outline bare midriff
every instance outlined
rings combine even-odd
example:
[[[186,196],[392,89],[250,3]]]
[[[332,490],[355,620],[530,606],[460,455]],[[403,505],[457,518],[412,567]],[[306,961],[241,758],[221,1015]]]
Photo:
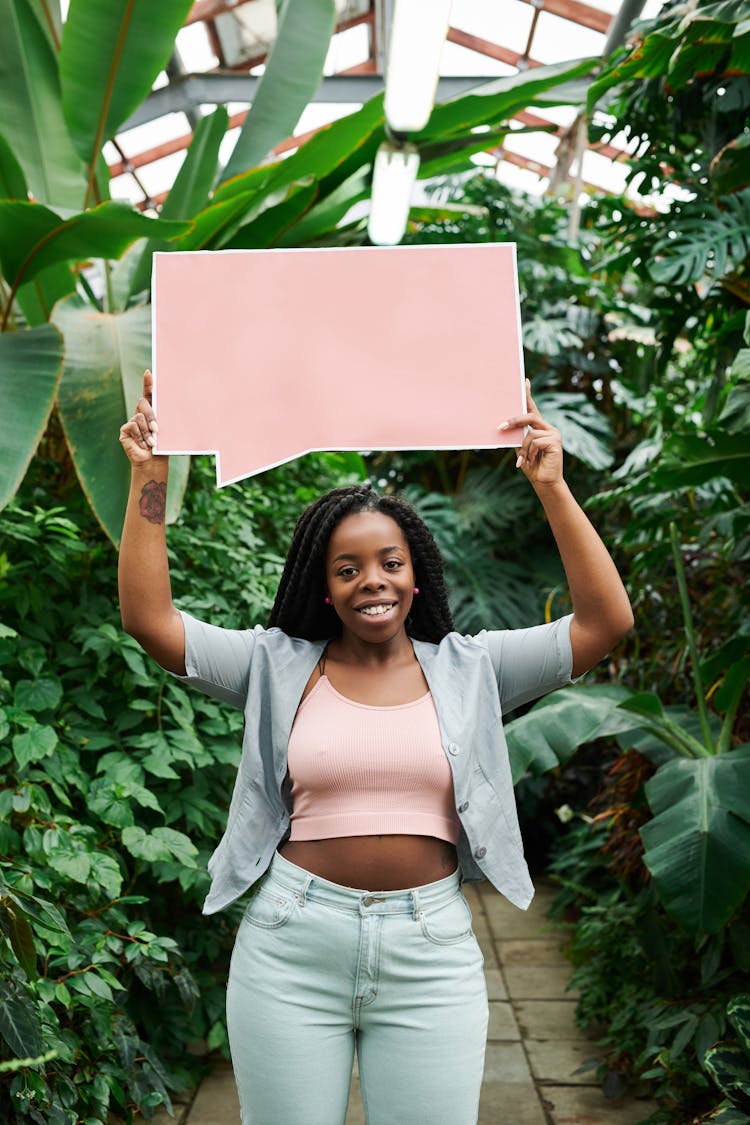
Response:
[[[370,891],[388,891],[412,888],[440,880],[451,874],[458,866],[456,848],[449,842],[427,836],[394,834],[347,837],[321,840],[287,842],[278,850],[284,858],[313,874],[340,885]]]

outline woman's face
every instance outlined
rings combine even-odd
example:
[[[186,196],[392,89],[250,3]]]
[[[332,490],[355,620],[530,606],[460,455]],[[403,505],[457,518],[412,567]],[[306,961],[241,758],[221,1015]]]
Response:
[[[327,549],[326,566],[327,591],[344,628],[363,640],[378,642],[390,641],[404,626],[413,601],[414,574],[409,547],[403,532],[395,519],[381,512],[367,511],[345,516],[333,530]]]

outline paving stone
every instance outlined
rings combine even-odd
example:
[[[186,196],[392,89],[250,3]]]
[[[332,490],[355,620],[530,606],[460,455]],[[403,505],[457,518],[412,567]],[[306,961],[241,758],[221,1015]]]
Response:
[[[473,912],[472,928],[475,936],[480,937],[492,937],[492,936],[486,916],[483,913]]]
[[[174,1116],[170,1115],[166,1109],[162,1107],[156,1108],[149,1124],[141,1115],[136,1115],[133,1121],[133,1125],[181,1125],[185,1122],[189,1107],[189,1102],[179,1103],[173,1101]],[[106,1125],[121,1125],[122,1119],[110,1113]]]
[[[485,975],[487,986],[489,1000],[504,1000],[508,999],[508,995],[502,973],[498,968],[485,968]]]
[[[482,896],[476,884],[464,884],[462,890],[465,898],[473,912],[481,913],[483,908],[483,901]]]
[[[489,1006],[489,1017],[488,1040],[517,1040],[521,1038],[520,1032],[510,1002],[490,1001]]]
[[[587,1038],[582,1029],[575,1025],[574,1018],[576,1005],[575,1000],[559,1000],[539,999],[517,1001],[514,1005],[517,1018],[523,1037],[536,1040],[578,1040]]]
[[[358,1077],[354,1077],[352,1082],[348,1107],[345,1121],[345,1125],[366,1125],[364,1114],[364,1109],[362,1103],[360,1086]]]
[[[187,1125],[240,1125],[240,1115],[239,1102],[231,1066],[227,1064],[217,1064],[210,1074],[203,1080],[190,1110],[187,1120]]]
[[[534,1086],[525,1083],[487,1082],[482,1087],[478,1120],[478,1125],[500,1125],[500,1123],[512,1123],[512,1125],[546,1125],[546,1119]]]
[[[484,1075],[484,1082],[494,1082],[515,1084],[522,1083],[528,1086],[533,1085],[531,1073],[524,1049],[520,1042],[501,1042],[497,1043],[489,1042],[486,1049]]]
[[[579,993],[577,989],[568,989],[572,968],[566,961],[566,964],[540,965],[506,965],[503,971],[508,993],[514,1000],[529,999],[577,999]]]
[[[499,940],[495,944],[499,961],[502,966],[521,965],[559,965],[564,966],[569,964],[562,953],[558,941],[552,938],[542,938],[529,940]]]
[[[603,1055],[603,1051],[593,1042],[582,1040],[541,1041],[529,1039],[524,1044],[530,1061],[532,1073],[537,1080],[545,1082],[595,1086],[598,1090],[598,1079],[596,1075],[596,1063]],[[584,1064],[594,1063],[589,1067]]]
[[[497,968],[499,963],[497,949],[492,937],[489,933],[485,934],[476,934],[477,940],[483,955],[485,964],[485,968]]]
[[[548,903],[543,899],[539,900],[535,898],[527,911],[520,910],[497,894],[493,899],[488,897],[483,900],[485,912],[491,929],[496,939],[534,938],[554,935],[556,929],[546,916]]]
[[[554,1125],[641,1125],[657,1108],[655,1103],[628,1098],[619,1099],[612,1101],[607,1100],[599,1088],[560,1086],[544,1086],[542,1093],[542,1099]]]

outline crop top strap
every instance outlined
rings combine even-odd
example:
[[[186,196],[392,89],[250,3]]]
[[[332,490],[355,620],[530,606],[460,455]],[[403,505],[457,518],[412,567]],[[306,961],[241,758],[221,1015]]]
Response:
[[[328,647],[328,641],[325,646],[318,662],[319,675],[322,679],[325,673],[325,665],[327,657]]]

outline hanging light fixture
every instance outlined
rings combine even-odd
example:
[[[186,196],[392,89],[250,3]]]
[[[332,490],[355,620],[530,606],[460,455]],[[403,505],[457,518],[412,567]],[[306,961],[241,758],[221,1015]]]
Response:
[[[377,151],[374,167],[368,233],[371,242],[377,245],[395,245],[399,243],[406,228],[413,189],[420,162],[418,150],[413,144],[384,142]]]
[[[451,0],[396,0],[391,29],[386,76],[386,85],[384,109],[389,128],[394,133],[410,133],[419,131],[427,124],[434,102],[438,81],[441,52],[449,27]]]
[[[370,241],[378,245],[395,245],[400,241],[406,228],[412,193],[420,162],[418,149],[408,141],[408,134],[420,131],[427,124],[433,105],[438,81],[441,50],[449,27],[451,0],[396,0],[391,28],[386,75],[385,106],[386,130],[389,139],[380,146],[375,158],[368,234]]]

